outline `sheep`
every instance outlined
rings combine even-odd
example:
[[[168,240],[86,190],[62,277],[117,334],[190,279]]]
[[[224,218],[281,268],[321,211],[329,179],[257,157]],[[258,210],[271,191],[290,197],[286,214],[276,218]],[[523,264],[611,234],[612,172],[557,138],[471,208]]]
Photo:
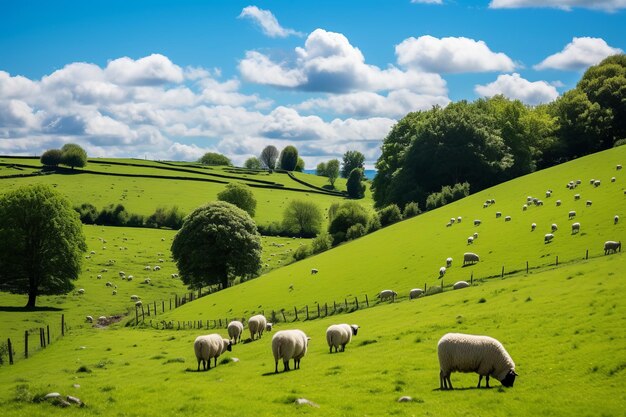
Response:
[[[273,323],[269,322],[266,325],[266,326],[265,330],[269,332],[272,331],[273,325]]]
[[[505,218],[505,222],[507,222],[511,221],[511,216],[506,216]]]
[[[463,217],[459,216],[457,218],[457,223],[461,223],[462,222],[462,218]]]
[[[547,233],[549,234],[545,234],[544,239],[544,244],[547,243],[549,243],[554,237],[555,236],[551,233]]]
[[[91,250],[90,253],[92,255],[96,254],[97,253],[93,250]]]
[[[483,208],[485,208],[489,207],[489,203],[485,202],[483,205]]]
[[[548,198],[551,197],[551,190],[547,190],[549,191],[546,191],[545,195],[547,199]]]
[[[131,301],[137,301],[141,298],[137,295],[131,295],[131,298],[130,296]]]
[[[450,268],[452,266],[453,258],[449,257],[446,260],[446,268]]]
[[[586,203],[586,207],[588,207],[592,206],[592,202],[591,200],[587,200]]]
[[[558,230],[558,228],[557,224],[553,223],[551,226],[551,231],[554,232]]]
[[[539,206],[543,206],[543,204],[544,204],[542,200],[537,200],[536,205]]]
[[[98,323],[102,324],[106,324],[107,320],[107,317],[105,316],[100,316],[98,319]]]
[[[531,231],[534,231],[535,230],[537,225],[535,224],[537,223],[532,223],[531,226]]]
[[[572,211],[574,210],[570,211],[569,211],[568,215],[568,219],[570,220],[576,216],[576,211]]]
[[[111,287],[114,285],[110,282],[108,282],[104,285],[107,287]]]
[[[577,179],[575,183],[576,185],[580,185],[582,182],[582,180],[581,179]]]
[[[380,301],[386,301],[384,300],[390,299],[393,301],[397,295],[397,294],[395,291],[391,290],[382,290],[378,295],[378,299],[379,297]]]
[[[445,275],[446,271],[446,267],[442,266],[441,268],[440,266],[439,273],[439,279],[440,279]]]
[[[97,277],[97,279],[102,279],[102,275],[100,274],[98,274]]]
[[[475,219],[473,223],[475,227],[476,226],[479,226],[481,224],[481,220],[477,219]]]
[[[622,165],[618,164],[617,166],[616,164],[616,170],[621,170],[622,169]]]
[[[259,339],[262,337],[263,332],[266,328],[267,322],[266,318],[262,315],[256,315],[248,318],[248,325],[250,332],[252,340],[255,340],[255,335],[257,335]]]
[[[605,255],[606,255],[612,252],[612,253],[616,253],[617,251],[621,252],[621,241],[617,242],[618,241],[606,241],[604,245],[604,251]]]
[[[495,199],[491,199],[490,201],[489,199],[490,204],[495,204],[496,203]]]
[[[599,187],[601,185],[601,181],[599,180],[595,180],[593,184],[595,188],[596,187]]]
[[[149,284],[151,283],[151,279],[149,278],[145,278],[143,282],[145,284]]]
[[[153,270],[155,271],[159,271],[161,268],[161,267],[157,265],[158,266],[154,266]]]
[[[148,265],[147,264],[144,268],[144,270],[152,270],[152,267]]]
[[[578,222],[574,223],[573,223],[571,227],[572,229],[572,234],[574,234],[580,232],[580,223]]]
[[[469,287],[470,285],[468,282],[464,281],[459,281],[455,283],[454,282],[453,289],[455,290]]]
[[[580,200],[580,196],[581,198],[580,194],[575,194],[574,197],[575,200]]]
[[[590,185],[593,185],[595,181],[595,179],[590,179]]]
[[[456,219],[454,217],[450,219],[450,223],[453,224],[454,224]]]
[[[241,336],[243,332],[244,327],[242,323],[240,321],[234,320],[233,320],[227,326],[229,338],[233,341],[233,344],[237,344],[241,339]]]
[[[496,212],[496,218],[500,218],[502,214],[501,212]]]
[[[410,300],[416,298],[417,298],[423,294],[424,292],[421,288],[417,288],[415,289],[411,289],[409,294],[409,298]]]
[[[463,263],[464,267],[466,264],[473,264],[477,262],[479,262],[480,259],[478,255],[474,253],[468,252],[469,253],[464,253],[464,258]]]
[[[473,244],[473,240],[474,240],[473,236],[471,236],[467,238],[467,242],[468,246],[469,244]]]
[[[85,292],[84,288],[81,288],[77,290],[78,294],[82,295],[82,294],[86,293]]]
[[[112,295],[117,295],[117,290],[113,290],[112,293]]]
[[[217,358],[226,351],[232,351],[232,344],[230,340],[222,338],[222,336],[214,333],[214,334],[199,336],[194,340],[194,350],[198,363],[197,371],[200,371],[200,364],[202,363],[204,370],[211,369],[210,361],[213,357],[214,361],[214,368],[217,364]]]
[[[611,177],[611,182],[616,182],[616,177]]]
[[[479,234],[476,232],[474,233],[473,233],[472,237],[475,239],[473,240],[478,239]]]
[[[294,329],[292,330],[285,330],[279,331],[272,337],[272,350],[275,361],[275,373],[278,373],[278,363],[279,359],[282,359],[284,366],[284,371],[290,371],[289,364],[290,359],[294,359],[294,369],[299,369],[301,360],[306,354],[310,338],[301,330]]]
[[[486,378],[486,387],[489,388],[490,375],[497,379],[506,387],[513,387],[516,375],[514,362],[500,342],[491,337],[456,333],[448,333],[439,340],[437,349],[440,367],[440,390],[453,389],[450,379],[451,373],[455,371],[462,372],[475,372],[479,374],[478,387],[479,389],[484,375]]]
[[[119,273],[118,273],[120,277],[124,277],[126,275],[124,271],[119,271]]]
[[[533,199],[533,197],[531,196],[527,196],[527,200],[526,198],[527,203],[530,203]]]
[[[522,206],[522,210],[525,211],[526,211],[528,207],[527,204],[525,204]]]
[[[341,345],[341,351],[344,352],[346,344],[348,344],[351,340],[353,335],[357,335],[358,330],[359,326],[355,324],[351,325],[346,324],[330,325],[326,331],[326,339],[330,349],[331,354],[334,346],[335,350],[336,354]]]
[[[556,206],[558,207],[561,206],[561,200],[557,200],[556,202]]]
[[[451,227],[452,225],[452,223],[448,222],[447,224],[446,222],[446,227]]]
[[[138,307],[142,307],[142,302],[143,301],[139,300],[135,302],[135,306]]]
[[[93,317],[89,315],[87,316],[86,317],[86,322],[91,323],[93,322]]]
[[[312,270],[311,268],[311,274],[316,274],[318,273],[318,269],[313,268]]]
[[[132,281],[133,277],[131,274],[127,279],[128,281]]]
[[[619,217],[620,216],[616,215],[614,217],[614,225],[617,225],[619,221]]]

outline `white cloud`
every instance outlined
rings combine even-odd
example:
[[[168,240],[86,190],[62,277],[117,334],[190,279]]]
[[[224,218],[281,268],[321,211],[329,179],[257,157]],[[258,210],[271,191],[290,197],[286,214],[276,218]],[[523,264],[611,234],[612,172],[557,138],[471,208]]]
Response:
[[[475,91],[478,95],[489,97],[500,94],[512,99],[517,99],[527,104],[533,105],[550,102],[558,97],[558,93],[555,87],[544,81],[531,82],[523,78],[519,74],[515,73],[511,75],[507,74],[499,75],[495,81],[486,85],[475,85]]]
[[[626,7],[626,0],[492,0],[488,7],[493,9],[504,8],[524,8],[528,7],[535,8],[555,8],[569,11],[573,8],[584,8],[600,10],[612,12]]]
[[[611,47],[601,38],[582,37],[578,38],[574,37],[572,41],[566,45],[562,51],[547,57],[540,63],[533,67],[538,70],[549,69],[572,70],[579,70],[597,64],[608,56],[624,52],[620,49]]]
[[[109,62],[105,70],[106,75],[109,80],[117,84],[130,85],[159,85],[169,83],[179,83],[183,81],[183,70],[178,66],[174,64],[165,56],[158,54],[152,54],[152,55],[136,60],[126,57],[119,58]]]
[[[443,1],[441,0],[411,0],[411,3],[431,4],[435,4],[439,5],[443,4]]]
[[[411,69],[404,71],[393,66],[383,69],[365,63],[365,58],[359,49],[351,45],[347,38],[339,33],[316,29],[307,37],[304,47],[295,48],[293,61],[276,63],[267,56],[255,51],[248,51],[245,58],[239,63],[239,69],[244,79],[251,82],[279,87],[310,91],[341,93],[360,91],[377,91],[406,89],[423,94],[439,95],[446,94],[446,83],[438,74],[421,72]]]
[[[448,73],[503,71],[512,71],[516,66],[512,60],[505,54],[491,51],[484,41],[478,41],[463,37],[447,37],[439,39],[428,35],[417,38],[411,37],[398,44],[395,49],[399,64],[408,68],[412,68],[428,72]]]
[[[302,36],[303,34],[292,29],[284,28],[281,26],[275,16],[268,10],[259,9],[257,6],[248,6],[244,8],[238,18],[246,18],[250,19],[258,25],[265,35],[274,38],[278,37],[282,39],[291,35]]]

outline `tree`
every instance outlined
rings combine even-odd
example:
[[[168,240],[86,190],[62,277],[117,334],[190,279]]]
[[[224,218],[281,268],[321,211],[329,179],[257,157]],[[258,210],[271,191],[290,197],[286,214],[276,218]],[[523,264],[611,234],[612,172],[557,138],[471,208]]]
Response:
[[[363,170],[360,168],[354,168],[350,174],[347,183],[347,193],[349,197],[355,199],[359,199],[364,197],[365,190],[365,186],[366,185],[362,184],[363,178]]]
[[[260,235],[254,222],[246,212],[227,202],[215,201],[195,209],[185,220],[182,227],[177,233],[172,244],[171,250],[182,280],[186,284],[191,288],[199,288],[206,285],[221,284],[221,288],[226,288],[231,280],[238,276],[246,277],[256,274],[260,270],[261,255],[262,249]]]
[[[86,166],[87,162],[87,153],[83,148],[76,144],[65,144],[61,149],[62,154],[61,163],[65,165],[70,166],[73,170],[75,166],[76,167],[82,167]]]
[[[339,176],[339,162],[336,158],[332,160],[328,161],[326,165],[326,175],[332,188],[334,188],[334,185],[336,180]]]
[[[254,217],[257,203],[253,193],[248,186],[238,183],[229,183],[224,190],[217,194],[218,200],[227,202],[232,204],[247,212],[252,217]]]
[[[316,168],[316,175],[319,176],[327,176],[326,171],[326,163],[324,162],[319,162]]]
[[[267,145],[263,150],[260,155],[259,159],[261,163],[266,169],[273,170],[276,168],[276,163],[279,153],[276,147],[272,145]]]
[[[229,158],[222,154],[213,152],[207,152],[197,161],[204,165],[230,166],[232,166],[232,162]]]
[[[361,237],[365,235],[366,233],[366,228],[363,224],[359,223],[357,223],[349,228],[347,231],[345,236],[347,241],[353,240]]]
[[[326,231],[322,231],[312,240],[311,245],[311,252],[314,254],[320,253],[327,250],[331,249],[333,240],[332,236]]]
[[[280,168],[287,171],[295,171],[298,163],[298,153],[297,149],[292,145],[287,146],[281,151],[279,161]]]
[[[50,166],[58,166],[62,161],[62,157],[63,155],[61,150],[57,149],[49,149],[42,154],[40,160],[43,165]]]
[[[353,151],[347,151],[343,156],[341,171],[341,176],[344,178],[348,178],[353,169],[357,168],[364,169],[364,165],[365,157],[361,152],[355,150]]]
[[[74,288],[72,281],[77,279],[81,270],[81,261],[87,247],[78,213],[72,207],[68,199],[48,186],[39,184],[21,187],[0,196],[0,290],[21,294],[28,294],[27,308],[35,308],[37,295],[66,294]]]
[[[303,237],[310,237],[314,236],[320,232],[323,218],[322,213],[318,206],[313,202],[301,200],[292,200],[287,206],[284,212],[283,219],[283,228],[287,231],[291,233],[297,234]]]
[[[256,157],[250,157],[245,161],[244,166],[245,168],[253,170],[258,170],[262,168],[260,160]]]
[[[305,161],[300,157],[298,157],[298,160],[295,169],[295,171],[299,172],[303,172],[305,168]]]
[[[333,215],[333,218],[329,225],[329,232],[333,237],[335,245],[345,240],[348,229],[353,226],[359,223],[365,227],[368,225],[369,217],[370,217],[366,209],[358,203],[352,201],[348,201],[340,206]]]
[[[420,212],[419,206],[417,202],[410,202],[405,205],[403,212],[403,218],[406,219],[416,216],[421,213]]]
[[[382,209],[378,212],[380,220],[381,226],[385,227],[392,224],[402,220],[402,216],[401,212],[399,208],[396,204],[391,204],[386,207]]]

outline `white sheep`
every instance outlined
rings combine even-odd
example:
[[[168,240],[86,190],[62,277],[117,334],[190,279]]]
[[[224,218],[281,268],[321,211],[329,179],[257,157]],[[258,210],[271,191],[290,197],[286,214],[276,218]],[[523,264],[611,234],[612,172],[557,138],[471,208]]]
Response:
[[[573,223],[571,227],[572,229],[572,234],[578,233],[580,230],[580,223],[578,222],[574,223]]]
[[[126,275],[124,271],[119,271],[119,276],[122,277]]]
[[[148,265],[147,264],[144,268],[144,270],[148,270],[148,271],[152,269],[152,267]]]
[[[537,225],[535,224],[537,223],[532,223],[531,226],[531,231],[534,231],[535,230]]]
[[[599,180],[595,180],[593,185],[595,186],[593,187],[597,187],[601,185],[601,181]]]
[[[481,224],[481,220],[477,219],[475,219],[473,223],[474,223],[474,226],[479,226]]]
[[[552,197],[551,196],[551,192],[552,194],[551,190],[548,190],[548,192],[547,190],[545,194],[546,198]]]
[[[149,278],[145,278],[143,282],[145,284],[149,284],[151,283],[151,279]]]
[[[331,354],[334,346],[335,350],[335,353],[338,352],[339,347],[341,346],[341,351],[344,352],[346,344],[348,344],[351,340],[353,335],[357,335],[358,330],[359,326],[355,324],[351,325],[346,324],[330,325],[326,331],[326,339],[330,349]]]
[[[214,368],[217,364],[217,358],[226,351],[232,351],[232,344],[230,340],[222,338],[222,336],[218,334],[211,334],[207,335],[199,336],[194,340],[194,351],[198,362],[198,366],[197,370],[200,371],[200,364],[202,363],[204,370],[211,369],[210,360],[214,358]]]
[[[464,258],[463,263],[464,267],[466,264],[473,264],[477,262],[479,262],[480,259],[478,255],[474,253],[468,252],[469,253],[464,253]]]
[[[470,245],[468,244],[473,244],[474,239],[473,236],[469,236],[467,239],[467,244]]]
[[[243,332],[244,327],[242,323],[240,321],[234,320],[228,324],[227,328],[229,337],[233,342],[233,344],[237,344],[241,339],[241,336]]]
[[[511,221],[511,216],[506,216],[505,218],[505,222],[507,222]]]
[[[112,293],[112,295],[117,295],[117,290],[113,290]]]
[[[572,211],[574,210],[570,211],[569,211],[568,215],[568,219],[570,219],[570,220],[576,216],[576,211]]]
[[[590,185],[593,185],[595,181],[595,179],[590,179]]]
[[[262,315],[256,315],[248,318],[248,325],[250,332],[252,340],[255,340],[255,335],[258,335],[259,340],[267,326],[267,322],[266,318]]]
[[[458,223],[462,222],[462,218],[463,217],[459,216],[457,218],[457,223]]]
[[[93,317],[89,315],[87,316],[86,317],[86,322],[92,323],[93,321]]]
[[[544,239],[544,243],[549,243],[554,237],[555,236],[551,233],[547,233],[549,234],[545,234]]]
[[[133,277],[132,275],[127,278],[128,281],[132,281]]]
[[[319,272],[318,269],[312,268],[311,270],[311,274],[317,274]]]
[[[130,296],[131,301],[137,301],[141,298],[137,295],[131,295],[131,298]]]
[[[452,225],[452,223],[448,222],[447,224],[446,222],[446,227],[451,227]]]
[[[617,251],[621,252],[621,241],[617,242],[618,241],[606,241],[604,245],[604,249],[605,255],[606,255],[612,252],[612,253],[616,253]]]
[[[556,200],[556,205],[557,207],[561,206],[561,200]]]
[[[502,214],[501,212],[496,212],[496,218],[500,218]]]
[[[439,277],[440,279],[445,275],[446,271],[446,267],[442,266],[441,268],[440,266],[439,273]]]
[[[575,200],[579,200],[581,196],[579,195],[581,194],[575,194],[574,197]]]
[[[464,281],[459,281],[453,284],[453,289],[455,290],[469,287],[470,285],[468,282]]]
[[[619,221],[619,217],[620,216],[616,215],[614,217],[614,225],[617,225]]]
[[[378,299],[379,297],[380,301],[384,301],[388,299],[390,299],[393,301],[397,295],[397,294],[395,291],[391,290],[382,290],[378,295]]]
[[[453,389],[450,379],[451,373],[456,371],[465,373],[474,372],[479,373],[478,389],[484,375],[486,378],[486,387],[489,388],[490,375],[497,379],[506,387],[513,387],[516,375],[514,362],[500,342],[491,337],[454,333],[448,333],[441,338],[438,343],[438,355],[440,367],[440,390]]]
[[[420,288],[410,289],[409,298],[410,300],[416,298],[417,298],[423,294],[424,293],[423,289]]]
[[[98,274],[97,277],[97,279],[102,279],[102,275],[100,274]]]
[[[579,185],[583,182],[582,181],[581,179],[577,179],[575,183],[577,184],[575,185]]]
[[[446,267],[449,268],[452,266],[453,258],[449,257],[446,260]]]
[[[113,285],[111,282],[107,282],[105,285],[105,286],[110,287],[114,286]]]
[[[161,267],[157,265],[158,266],[154,266],[153,270],[155,271],[159,271],[161,268]]]
[[[616,177],[611,177],[611,182],[616,182]]]
[[[621,170],[622,169],[622,165],[618,164],[617,166],[616,164],[616,170]]]
[[[143,301],[139,300],[135,302],[135,306],[138,307],[142,307],[142,302]]]
[[[528,207],[527,204],[525,204],[522,206],[522,210],[525,211],[526,211]]]
[[[592,202],[591,200],[587,200],[586,203],[586,207],[588,207],[592,206]]]
[[[558,225],[554,223],[551,226],[551,231],[554,232],[558,230]]]
[[[86,293],[85,292],[84,288],[81,288],[77,290],[78,294],[82,295],[82,294]]]
[[[282,359],[284,366],[284,371],[289,371],[289,361],[294,358],[294,369],[299,369],[301,360],[306,354],[310,338],[301,330],[294,329],[292,330],[284,330],[276,332],[272,339],[272,350],[275,361],[275,373],[278,373],[278,363],[279,359]]]
[[[454,217],[450,219],[450,223],[454,224],[456,219]]]

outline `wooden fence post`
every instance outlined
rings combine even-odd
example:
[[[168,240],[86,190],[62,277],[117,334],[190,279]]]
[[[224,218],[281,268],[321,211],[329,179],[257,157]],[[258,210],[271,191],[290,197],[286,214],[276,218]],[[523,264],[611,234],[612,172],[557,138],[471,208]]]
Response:
[[[220,318],[219,320],[219,326],[221,329],[222,326],[222,322]]]
[[[306,307],[306,320],[309,320],[309,312],[308,305],[304,306]]]
[[[326,302],[325,304],[325,317],[329,316],[328,315],[328,306]]]
[[[281,313],[283,318],[283,322],[287,323],[286,322],[286,319],[284,311],[284,310],[285,309],[281,310]]]
[[[320,318],[320,306],[318,302],[317,305],[317,309],[318,313],[317,317]]]
[[[143,305],[141,305],[142,313],[142,323],[145,322],[145,311]]]
[[[470,284],[473,284],[473,270],[471,273],[470,280]]]
[[[504,266],[503,264],[501,271],[501,278],[503,278],[504,274]]]
[[[297,307],[294,306],[295,318],[294,322],[295,321],[299,320],[298,319],[298,314]]]
[[[558,254],[556,257],[556,266],[558,266]]]
[[[47,343],[49,346],[50,342],[50,329],[49,325],[45,326],[47,327]]]
[[[150,316],[150,304],[147,304],[147,315]]]
[[[587,248],[586,253],[585,259],[587,260],[588,258],[588,252],[589,252]]]
[[[135,306],[136,310],[136,325],[138,325],[138,306]]]
[[[162,304],[162,312],[165,313],[165,304],[163,299]]]
[[[13,365],[13,352],[11,340],[9,337],[7,340],[8,351],[9,357],[9,364],[12,365]]]
[[[369,302],[367,294],[365,295],[366,305],[368,308],[369,306]]]
[[[40,327],[39,329],[40,343],[40,348],[44,348],[45,346],[44,338],[43,333],[43,328]]]
[[[358,299],[359,298],[355,297],[355,303],[357,311],[359,308]]]
[[[347,298],[345,298],[344,301],[345,307],[346,312],[348,308]]]
[[[28,330],[25,330],[25,358],[28,358],[28,339],[29,333],[28,335]]]
[[[336,303],[333,299],[333,313],[336,313],[336,307],[337,309],[336,304]]]
[[[526,271],[527,275],[529,271],[529,263],[530,262],[526,261]]]
[[[155,317],[157,316],[157,312],[156,301],[154,301],[154,313]]]
[[[172,300],[170,297],[169,302],[169,309],[171,312],[172,308]]]
[[[64,314],[62,314],[61,320],[61,324],[62,336],[64,336],[65,330],[65,323]]]

